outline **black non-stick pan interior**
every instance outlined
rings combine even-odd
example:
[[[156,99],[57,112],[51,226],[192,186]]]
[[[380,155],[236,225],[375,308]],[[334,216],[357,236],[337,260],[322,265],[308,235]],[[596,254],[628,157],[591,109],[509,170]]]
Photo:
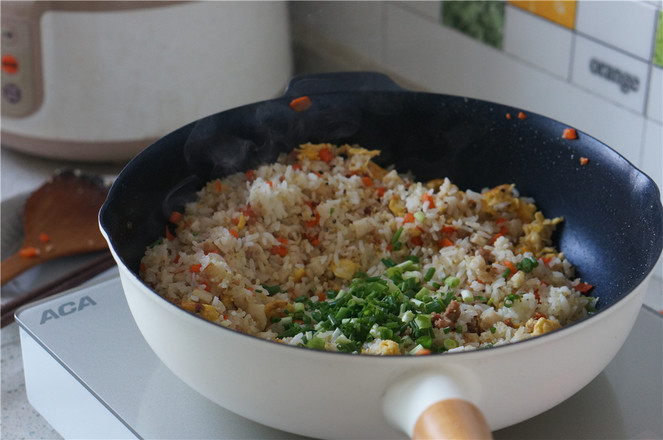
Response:
[[[383,151],[376,161],[383,165],[395,165],[399,171],[410,171],[421,180],[448,177],[462,189],[478,190],[504,183],[515,183],[521,195],[533,197],[546,217],[562,216],[565,220],[555,237],[557,244],[575,266],[584,280],[596,286],[592,294],[599,297],[598,310],[604,309],[630,292],[654,267],[662,248],[662,212],[659,193],[655,184],[616,152],[589,135],[578,131],[579,139],[563,139],[562,134],[567,125],[517,108],[460,97],[406,91],[388,82],[376,90],[366,83],[347,91],[325,93],[322,87],[293,86],[283,97],[222,112],[192,123],[164,137],[137,156],[118,177],[101,212],[101,224],[122,260],[131,270],[136,271],[146,246],[164,235],[168,217],[172,210],[181,208],[207,180],[256,167],[260,163],[274,161],[280,152],[286,152],[305,142],[351,143]],[[306,111],[296,112],[289,107],[290,100],[306,92],[313,103]]]

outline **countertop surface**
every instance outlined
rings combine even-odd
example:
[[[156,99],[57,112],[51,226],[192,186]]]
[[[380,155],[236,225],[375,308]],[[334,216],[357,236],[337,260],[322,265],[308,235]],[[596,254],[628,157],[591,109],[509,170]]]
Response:
[[[3,328],[1,334],[2,416],[0,438],[5,439],[57,439],[61,437],[40,414],[33,409],[26,397],[20,342],[17,323],[13,323]],[[1,171],[0,194],[3,202],[36,189],[58,169],[72,168],[103,175],[115,175],[122,169],[122,163],[99,164],[75,163],[37,158],[1,148]],[[662,311],[663,288],[660,278],[653,278],[646,294],[645,305],[657,311]],[[652,335],[654,343],[661,344],[661,334]]]

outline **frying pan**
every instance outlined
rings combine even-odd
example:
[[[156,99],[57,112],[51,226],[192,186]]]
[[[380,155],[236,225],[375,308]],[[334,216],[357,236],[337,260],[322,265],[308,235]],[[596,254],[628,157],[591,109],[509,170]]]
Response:
[[[474,99],[404,90],[383,74],[365,72],[310,75],[294,77],[282,97],[221,112],[188,124],[157,141],[134,158],[118,176],[100,213],[100,225],[119,267],[123,289],[135,321],[150,347],[179,378],[215,403],[252,420],[285,431],[319,438],[486,437],[496,430],[533,417],[567,399],[598,375],[619,350],[636,320],[648,279],[663,247],[661,195],[652,181],[616,152],[588,134],[578,131],[578,140],[563,139],[562,134],[567,125],[521,109]],[[410,171],[421,181],[446,176],[462,189],[478,190],[504,183],[515,183],[521,194],[534,198],[546,217],[563,216],[565,220],[553,239],[577,269],[578,275],[595,286],[593,295],[600,297],[596,314],[559,330],[525,341],[480,350],[424,356],[377,356],[322,352],[263,340],[212,324],[169,303],[143,283],[137,275],[144,248],[164,234],[170,212],[183,206],[207,180],[256,167],[305,142],[349,143],[383,151],[375,160],[382,165],[395,164],[400,172]],[[288,103],[300,96],[309,96],[312,105],[305,111],[294,111]]]

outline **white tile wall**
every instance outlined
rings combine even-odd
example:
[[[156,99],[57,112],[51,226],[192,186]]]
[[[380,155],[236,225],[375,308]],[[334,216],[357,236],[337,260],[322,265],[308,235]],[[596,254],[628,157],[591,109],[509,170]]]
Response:
[[[353,70],[368,68],[381,70],[424,90],[478,98],[503,103],[551,117],[586,132],[608,144],[646,172],[663,190],[663,127],[662,122],[663,68],[650,66],[655,19],[663,4],[662,0],[595,1],[579,2],[577,20],[578,32],[571,32],[510,5],[506,5],[506,29],[503,50],[495,49],[441,24],[439,19],[440,3],[436,2],[291,2],[293,25],[305,46],[307,36],[317,35],[330,45],[310,45],[309,51],[323,53],[331,61],[337,53],[345,55],[350,51],[353,57],[337,60],[338,64]],[[639,77],[639,86],[636,92],[622,93],[617,84],[592,75],[588,67],[591,59],[600,55],[618,68]],[[657,272],[659,277],[663,270],[662,262]],[[335,44],[344,49],[338,53]],[[592,22],[592,15],[601,23]]]
[[[348,47],[360,54],[379,57],[383,41],[382,18],[383,2],[377,1],[365,2],[361,1],[353,2],[302,1],[293,3],[291,8],[292,14],[291,18],[294,23],[306,23],[306,28],[331,40],[342,46]]]
[[[577,6],[576,19],[576,30],[606,44],[634,55],[644,60],[650,60],[657,13],[657,8],[647,2],[633,1],[580,1]]]
[[[643,113],[645,109],[645,100],[650,69],[649,64],[636,58],[590,39],[577,35],[575,39],[575,47],[571,80],[576,84],[611,100],[618,105],[622,105],[638,113]]]
[[[517,8],[513,7],[507,7],[505,13],[505,30],[503,46],[506,53],[513,55],[524,62],[541,68],[552,74],[562,78],[568,78],[570,62],[569,54],[572,53],[573,34],[570,30]],[[526,34],[527,38],[523,38]]]
[[[646,113],[647,117],[659,123],[663,123],[663,68],[656,66],[651,66],[650,81],[647,108]]]

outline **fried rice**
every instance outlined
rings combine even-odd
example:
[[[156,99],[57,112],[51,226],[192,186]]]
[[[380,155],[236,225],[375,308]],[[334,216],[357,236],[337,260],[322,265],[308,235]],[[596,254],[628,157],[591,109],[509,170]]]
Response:
[[[531,199],[521,196],[513,184],[505,184],[478,192],[461,190],[446,178],[420,183],[411,176],[380,167],[373,160],[380,152],[349,145],[305,144],[275,162],[209,182],[181,212],[173,212],[163,238],[147,248],[140,267],[140,277],[160,295],[182,308],[219,325],[265,339],[317,349],[368,354],[422,354],[468,350],[514,342],[551,332],[589,315],[598,300],[588,295],[592,286],[577,279],[572,264],[552,244],[552,234],[562,218],[545,218]]]

